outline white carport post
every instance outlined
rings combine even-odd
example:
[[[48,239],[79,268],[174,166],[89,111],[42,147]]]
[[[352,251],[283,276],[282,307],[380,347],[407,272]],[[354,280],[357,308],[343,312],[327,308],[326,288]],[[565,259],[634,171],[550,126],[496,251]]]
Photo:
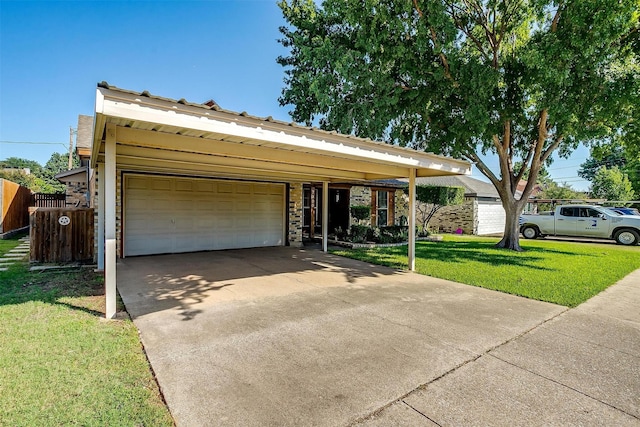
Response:
[[[105,203],[105,167],[104,163],[98,163],[98,198],[97,202],[98,206],[98,224],[97,247],[98,254],[97,257],[97,267],[98,271],[104,271],[105,259],[104,260],[105,252],[104,254],[105,244]]]
[[[328,217],[329,191],[328,182],[324,180],[323,184],[322,197],[322,229],[323,251],[326,252],[328,251]]]
[[[416,169],[411,168],[409,172],[409,207],[408,230],[408,266],[410,271],[415,271],[415,244],[416,238],[415,234],[416,216]]]
[[[116,312],[116,128],[114,124],[107,124],[105,146],[105,173],[104,178],[105,200],[104,204],[105,234],[105,274],[106,318],[110,319],[114,317]]]

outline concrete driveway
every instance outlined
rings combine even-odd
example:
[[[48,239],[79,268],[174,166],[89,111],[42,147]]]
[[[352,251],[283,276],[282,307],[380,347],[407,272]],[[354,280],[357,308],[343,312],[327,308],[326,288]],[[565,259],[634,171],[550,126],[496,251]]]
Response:
[[[566,308],[406,272],[402,272],[314,251],[286,247],[127,258],[118,263],[118,289],[141,334],[142,340],[168,405],[179,426],[225,425],[236,426],[333,426],[360,423],[375,425],[434,425],[423,407],[431,406],[448,414],[462,410],[454,398],[448,400],[451,411],[437,406],[446,401],[420,398],[427,384],[447,382],[476,361],[484,363],[479,372],[495,370],[507,378],[513,366],[483,356],[564,312]],[[466,391],[482,394],[484,389],[473,383],[464,385]],[[483,424],[489,419],[464,424]]]

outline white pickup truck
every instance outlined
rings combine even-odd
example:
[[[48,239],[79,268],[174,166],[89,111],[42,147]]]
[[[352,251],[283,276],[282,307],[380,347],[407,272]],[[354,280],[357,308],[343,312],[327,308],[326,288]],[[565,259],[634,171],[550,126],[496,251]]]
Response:
[[[565,205],[557,207],[549,214],[524,214],[520,216],[520,231],[525,238],[532,239],[548,235],[553,236],[573,236],[593,238],[615,239],[618,244],[627,245],[637,245],[640,240],[640,216],[619,214],[610,209],[601,206],[583,205]]]

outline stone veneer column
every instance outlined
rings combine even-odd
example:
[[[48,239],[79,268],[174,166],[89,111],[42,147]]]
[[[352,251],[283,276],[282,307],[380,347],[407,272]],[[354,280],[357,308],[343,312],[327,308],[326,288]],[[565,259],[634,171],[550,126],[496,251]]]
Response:
[[[289,245],[295,247],[302,247],[303,198],[303,183],[291,183],[289,186],[289,195],[288,218],[289,224],[288,237]]]

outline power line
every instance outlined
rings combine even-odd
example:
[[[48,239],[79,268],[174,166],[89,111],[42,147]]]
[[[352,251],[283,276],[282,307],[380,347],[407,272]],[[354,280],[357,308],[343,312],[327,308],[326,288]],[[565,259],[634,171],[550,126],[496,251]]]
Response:
[[[45,142],[25,141],[16,141],[0,140],[0,143],[15,144],[19,144],[40,145],[61,145],[65,147],[66,149],[67,145],[66,143],[58,142]]]

